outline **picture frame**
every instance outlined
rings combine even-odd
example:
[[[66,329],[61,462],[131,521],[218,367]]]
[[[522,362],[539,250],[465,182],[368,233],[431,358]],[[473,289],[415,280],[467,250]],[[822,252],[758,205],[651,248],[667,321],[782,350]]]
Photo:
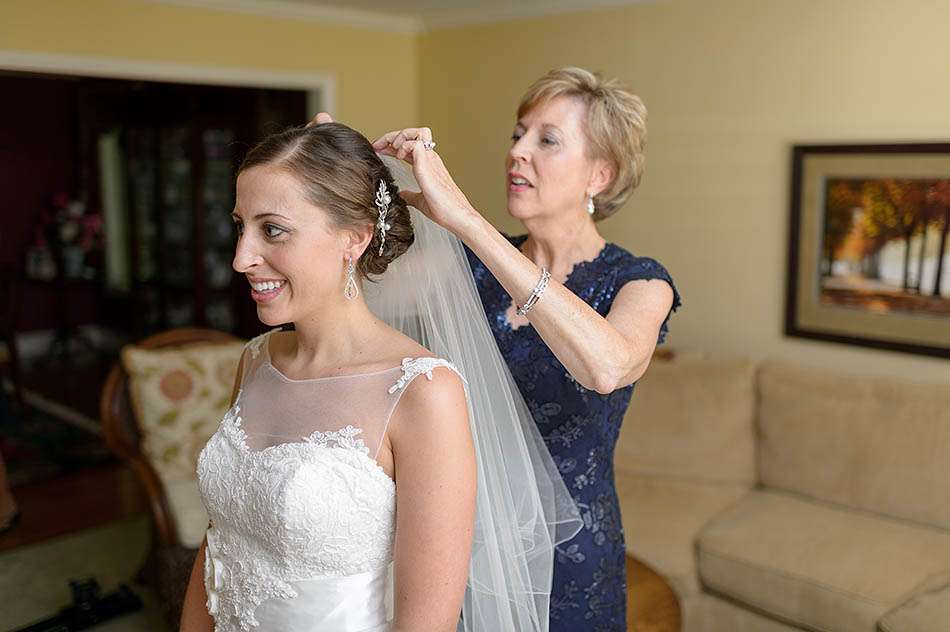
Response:
[[[792,156],[784,335],[938,357],[950,357],[950,150],[950,142],[935,143],[794,145]]]

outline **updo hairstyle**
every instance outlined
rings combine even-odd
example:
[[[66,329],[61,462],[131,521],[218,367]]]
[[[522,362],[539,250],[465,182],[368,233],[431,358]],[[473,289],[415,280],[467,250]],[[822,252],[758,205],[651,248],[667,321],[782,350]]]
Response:
[[[392,174],[363,135],[344,124],[333,122],[304,127],[296,127],[268,136],[249,151],[237,173],[258,166],[273,166],[284,170],[297,180],[306,199],[327,213],[334,224],[341,229],[373,225],[373,238],[356,265],[358,273],[365,278],[383,273],[391,262],[405,252],[415,240],[407,205],[398,193]],[[379,213],[376,203],[376,195],[381,181],[385,182],[391,200],[385,222],[391,227],[387,230],[382,255],[378,254],[381,235],[376,226]]]

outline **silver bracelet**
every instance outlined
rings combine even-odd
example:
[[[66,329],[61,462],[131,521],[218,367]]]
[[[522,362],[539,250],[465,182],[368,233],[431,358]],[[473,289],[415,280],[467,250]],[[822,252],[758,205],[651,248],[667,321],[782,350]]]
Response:
[[[542,267],[542,273],[540,279],[523,306],[517,308],[517,314],[523,316],[530,310],[539,299],[548,284],[548,280],[551,276],[547,269]]]

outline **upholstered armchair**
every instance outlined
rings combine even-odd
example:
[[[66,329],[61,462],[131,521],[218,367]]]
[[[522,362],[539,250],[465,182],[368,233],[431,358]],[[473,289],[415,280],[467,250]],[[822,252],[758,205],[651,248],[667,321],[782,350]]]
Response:
[[[198,492],[194,465],[201,448],[217,427],[229,404],[235,371],[244,342],[228,334],[210,329],[182,328],[159,333],[123,349],[122,360],[113,367],[103,388],[100,404],[104,436],[108,446],[135,471],[147,494],[152,526],[152,545],[137,579],[154,587],[163,605],[165,616],[174,628],[178,626],[184,595],[192,566],[208,520]]]

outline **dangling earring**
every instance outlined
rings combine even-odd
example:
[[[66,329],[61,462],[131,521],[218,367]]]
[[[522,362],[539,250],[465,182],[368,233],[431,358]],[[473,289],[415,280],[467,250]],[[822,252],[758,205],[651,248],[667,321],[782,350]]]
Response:
[[[347,280],[343,291],[345,298],[350,300],[354,299],[358,296],[359,292],[358,286],[355,280],[355,267],[351,256],[348,257],[347,274]]]
[[[588,214],[593,215],[595,212],[595,207],[593,199],[593,196],[589,195],[588,194],[587,210]]]

